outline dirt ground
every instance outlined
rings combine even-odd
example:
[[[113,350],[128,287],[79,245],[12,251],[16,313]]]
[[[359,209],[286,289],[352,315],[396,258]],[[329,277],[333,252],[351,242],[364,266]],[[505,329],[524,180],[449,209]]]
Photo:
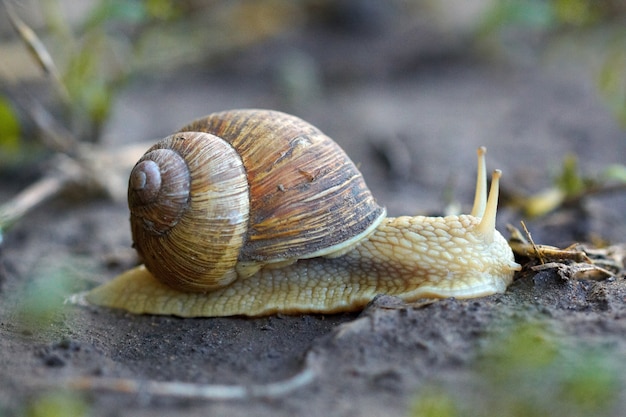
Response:
[[[620,416],[626,407],[626,282],[622,276],[602,281],[561,279],[554,271],[521,272],[506,293],[468,301],[451,299],[407,305],[383,296],[360,314],[277,316],[258,318],[183,319],[168,317],[136,316],[117,311],[62,304],[67,295],[91,288],[134,264],[125,201],[65,198],[56,200],[36,210],[6,234],[0,253],[0,416],[53,415],[37,410],[58,407],[92,416],[167,416],[222,416],[589,415]],[[242,107],[266,107],[296,113],[336,139],[359,165],[372,191],[392,215],[443,212],[448,189],[466,213],[472,202],[475,150],[480,144],[488,147],[488,167],[503,169],[503,193],[497,228],[506,236],[505,224],[518,224],[525,216],[505,203],[513,193],[539,191],[548,185],[567,152],[577,154],[583,171],[595,174],[611,163],[624,163],[626,137],[598,95],[590,65],[567,48],[545,49],[520,63],[482,58],[461,53],[425,58],[403,69],[328,85],[297,105],[285,100],[260,69],[246,69],[234,75],[229,70],[253,59],[270,60],[280,45],[266,45],[241,56],[220,71],[186,70],[134,81],[120,98],[104,134],[106,147],[165,136],[189,120],[214,111]],[[613,244],[626,243],[626,193],[587,198],[582,208],[564,210],[527,223],[537,243],[562,245],[601,238]],[[148,382],[132,393],[93,388],[77,389],[79,376],[101,381],[111,378],[249,387],[239,399],[211,399],[155,393]],[[0,195],[5,199],[33,179],[33,174],[16,179],[1,178]],[[260,389],[301,376],[305,382],[282,393]],[[37,294],[52,294],[43,301]]]

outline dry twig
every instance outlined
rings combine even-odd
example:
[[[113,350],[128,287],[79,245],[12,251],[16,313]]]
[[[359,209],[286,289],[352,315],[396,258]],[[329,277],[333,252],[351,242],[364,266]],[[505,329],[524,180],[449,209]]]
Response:
[[[624,271],[624,249],[620,250],[616,247],[610,247],[602,249],[591,249],[579,244],[575,244],[563,249],[552,246],[535,244],[524,223],[522,222],[527,238],[525,238],[519,230],[511,225],[506,226],[511,235],[508,243],[517,257],[529,258],[529,268],[534,271],[539,271],[549,269],[556,269],[558,274],[565,279],[581,279],[600,280],[614,277]]]
[[[29,51],[46,75],[51,78],[61,97],[65,102],[69,102],[69,95],[55,64],[52,57],[43,43],[36,34],[15,12],[10,2],[5,0],[3,2],[7,15],[12,26],[26,46]]]
[[[178,382],[155,381],[151,380],[143,381],[134,379],[116,378],[82,377],[69,380],[66,385],[73,389],[84,390],[101,390],[112,391],[129,394],[140,394],[154,396],[167,396],[185,398],[216,400],[242,400],[256,398],[278,398],[304,387],[313,382],[317,374],[313,361],[313,356],[309,353],[304,368],[292,377],[280,381],[263,384],[239,385],[201,384]]]
[[[0,244],[2,239],[2,233],[22,218],[30,211],[52,198],[66,192],[74,190],[80,191],[82,195],[105,195],[116,200],[125,199],[127,179],[131,168],[149,146],[145,143],[138,143],[121,147],[111,151],[106,151],[99,148],[80,147],[77,157],[71,157],[62,153],[56,153],[54,166],[38,181],[31,185],[14,197],[8,202],[0,205]]]

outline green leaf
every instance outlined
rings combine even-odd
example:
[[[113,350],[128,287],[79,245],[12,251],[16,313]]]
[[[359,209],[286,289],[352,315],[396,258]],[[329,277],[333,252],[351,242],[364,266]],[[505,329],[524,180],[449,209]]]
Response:
[[[113,21],[118,21],[133,24],[142,23],[147,17],[145,5],[142,1],[132,0],[110,0],[106,1],[100,1],[97,7],[91,12],[84,25],[84,30],[88,31],[92,29],[102,27],[103,25]]]
[[[14,154],[20,151],[20,125],[19,120],[10,102],[5,97],[0,97],[0,150],[4,154]]]
[[[537,29],[544,29],[552,27],[555,22],[555,17],[553,8],[549,2],[534,0],[504,0],[495,3],[494,7],[486,16],[480,31],[483,34],[489,34],[495,30],[511,26],[519,26]]]
[[[590,24],[598,19],[598,13],[594,11],[592,7],[593,3],[588,0],[554,0],[553,3],[554,11],[559,21],[562,23],[578,26]]]
[[[623,50],[623,45],[618,43],[615,47],[611,48],[599,72],[597,80],[598,87],[604,98],[607,104],[619,122],[626,127],[626,54]]]
[[[83,396],[77,393],[68,391],[62,391],[57,391],[40,394],[30,403],[24,415],[28,417],[55,417],[59,416],[72,417],[80,417],[87,416],[91,414],[87,403]]]
[[[453,397],[442,389],[437,389],[433,387],[427,387],[414,402],[409,415],[412,417],[456,417],[460,415]]]
[[[603,173],[603,177],[608,180],[614,180],[618,181],[622,183],[626,183],[626,166],[619,164],[612,164],[605,169]]]
[[[581,192],[585,189],[585,181],[580,175],[577,156],[573,154],[567,154],[564,158],[561,172],[555,181],[560,190],[562,190],[567,196],[575,195]]]

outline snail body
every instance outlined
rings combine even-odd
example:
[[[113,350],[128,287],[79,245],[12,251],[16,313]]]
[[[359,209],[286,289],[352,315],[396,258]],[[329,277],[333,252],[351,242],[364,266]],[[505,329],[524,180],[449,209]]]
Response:
[[[494,172],[491,190],[487,199],[484,149],[479,150],[479,165],[475,204],[470,215],[440,217],[408,216],[389,218],[372,196],[357,168],[338,145],[316,128],[294,116],[267,110],[236,110],[212,114],[189,125],[150,148],[133,169],[129,182],[129,204],[134,245],[145,265],[134,268],[87,294],[87,302],[138,313],[165,314],[187,317],[317,312],[330,313],[361,309],[378,294],[396,295],[409,302],[421,297],[476,297],[504,291],[519,268],[505,239],[495,229],[499,171]]]

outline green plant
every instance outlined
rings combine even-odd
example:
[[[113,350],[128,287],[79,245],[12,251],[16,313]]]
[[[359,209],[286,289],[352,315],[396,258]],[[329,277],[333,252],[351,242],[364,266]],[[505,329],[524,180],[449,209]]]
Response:
[[[153,24],[166,20],[174,20],[180,16],[177,2],[173,0],[99,0],[81,22],[69,22],[61,15],[58,0],[41,2],[45,23],[45,43],[19,16],[12,2],[5,0],[3,4],[11,23],[33,58],[33,65],[38,65],[43,71],[55,96],[53,103],[44,106],[41,99],[19,91],[20,100],[12,102],[0,95],[0,156],[19,165],[22,159],[19,154],[33,153],[23,143],[20,137],[22,129],[15,108],[17,102],[41,134],[42,155],[53,161],[42,179],[24,190],[10,201],[0,206],[0,244],[4,232],[31,209],[68,188],[97,189],[102,195],[109,192],[105,183],[92,180],[99,178],[94,167],[99,155],[105,155],[105,151],[96,147],[84,146],[85,142],[99,142],[103,124],[108,118],[116,95],[126,80],[135,72],[137,51],[142,36]]]
[[[596,415],[611,415],[623,390],[619,367],[609,361],[610,356],[604,349],[569,344],[566,340],[561,340],[542,323],[524,323],[515,325],[488,340],[480,356],[471,367],[475,384],[460,390],[449,388],[428,386],[417,396],[410,413],[410,417],[427,417],[431,415],[443,415],[453,417],[461,417],[479,415],[487,417],[539,417],[549,415],[555,417],[572,417]]]
[[[579,204],[589,196],[602,193],[607,194],[613,192],[626,190],[626,166],[618,164],[609,165],[600,173],[593,175],[587,175],[581,171],[576,154],[565,154],[559,172],[554,176],[553,185],[532,195],[516,198],[516,203],[528,217],[537,217],[545,215],[565,205],[571,206]]]
[[[147,0],[141,1],[99,0],[79,23],[71,23],[61,15],[58,1],[47,1],[41,3],[47,30],[46,45],[36,37],[28,41],[37,59],[57,85],[61,102],[64,106],[66,124],[77,139],[94,142],[98,141],[103,123],[108,119],[114,98],[126,81],[136,68],[135,58],[137,54],[136,46],[145,30],[155,23],[175,19],[181,15],[176,2],[170,0]],[[37,43],[37,47],[33,49],[33,43]]]
[[[23,413],[25,417],[81,417],[90,415],[90,411],[89,407],[83,396],[77,393],[63,390],[48,392],[39,394],[33,398],[27,406]]]

